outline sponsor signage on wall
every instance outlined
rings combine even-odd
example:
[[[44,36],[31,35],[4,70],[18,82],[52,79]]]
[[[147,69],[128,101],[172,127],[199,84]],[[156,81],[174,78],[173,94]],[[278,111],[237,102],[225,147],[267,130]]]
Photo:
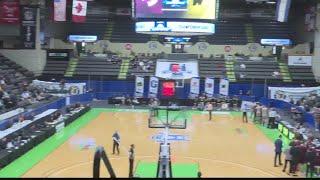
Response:
[[[312,56],[289,56],[288,59],[288,65],[291,66],[312,66]]]
[[[156,77],[150,77],[149,86],[149,98],[152,98],[157,97],[159,84],[159,79]]]
[[[260,42],[261,45],[272,46],[288,46],[292,45],[292,41],[289,39],[261,39]]]
[[[135,85],[135,97],[143,97],[144,91],[144,77],[136,76]]]
[[[199,95],[200,91],[200,78],[196,77],[195,77],[191,79],[190,86],[190,96],[191,98],[195,98]]]
[[[284,101],[289,102],[292,100],[295,102],[299,100],[301,100],[301,98],[309,96],[311,94],[317,94],[319,97],[320,93],[320,87],[300,87],[296,88],[280,87],[268,87],[269,97],[271,99],[275,99]]]
[[[219,92],[222,96],[223,95],[228,96],[229,94],[229,80],[227,79],[220,79]]]
[[[208,97],[213,97],[214,93],[214,78],[206,78],[205,81],[205,92]]]
[[[21,21],[21,29],[22,47],[24,49],[35,49],[36,45],[36,25],[37,9],[36,7],[28,6],[22,6],[21,9],[21,17],[22,15]]]

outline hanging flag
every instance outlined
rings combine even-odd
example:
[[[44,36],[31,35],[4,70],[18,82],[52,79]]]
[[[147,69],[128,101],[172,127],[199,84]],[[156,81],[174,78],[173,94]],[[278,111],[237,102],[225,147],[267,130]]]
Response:
[[[143,97],[144,91],[144,77],[136,76],[135,85],[135,95],[133,96],[138,97]]]
[[[228,96],[229,94],[229,80],[227,79],[220,79],[219,92],[222,96],[223,95]]]
[[[191,78],[190,87],[190,93],[189,97],[192,98],[194,98],[198,96],[200,92],[200,78]]]
[[[150,77],[149,86],[149,98],[152,98],[157,97],[159,84],[159,79],[156,77]]]
[[[54,21],[60,22],[62,21],[66,21],[66,0],[54,0]]]
[[[87,4],[87,1],[73,0],[72,11],[72,21],[77,23],[81,23],[86,21]]]
[[[0,24],[19,24],[20,20],[20,5],[19,0],[0,0]]]
[[[205,92],[208,97],[213,97],[214,93],[214,78],[206,78],[205,81]]]

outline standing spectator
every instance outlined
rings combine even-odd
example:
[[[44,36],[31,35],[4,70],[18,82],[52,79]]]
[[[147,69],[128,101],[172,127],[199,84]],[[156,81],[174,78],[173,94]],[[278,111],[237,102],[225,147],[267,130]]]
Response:
[[[315,128],[317,132],[318,131],[320,130],[320,104],[318,105],[316,106],[318,107],[313,108],[313,113],[315,118],[315,122],[314,120],[315,124]]]
[[[130,145],[129,154],[129,178],[132,178],[133,176],[134,161],[135,156],[134,147],[135,149],[134,144],[132,144]]]
[[[316,156],[315,148],[313,146],[309,148],[306,153],[306,178],[308,178],[308,175],[310,171],[310,177],[313,178],[314,168],[315,164]]]
[[[282,171],[285,172],[286,170],[287,164],[289,164],[289,172],[288,174],[292,173],[292,157],[290,152],[291,150],[291,144],[289,144],[289,147],[284,151],[285,155],[285,162],[284,167]]]
[[[115,131],[115,132],[112,137],[113,141],[113,154],[115,154],[115,148],[117,151],[118,156],[120,152],[119,148],[120,142],[120,136],[118,132],[119,131]]]
[[[261,115],[262,113],[262,124],[263,126],[267,125],[267,127],[269,123],[268,108],[266,106],[262,106],[261,113],[262,111]]]
[[[278,157],[279,165],[282,165],[281,160],[281,156],[283,143],[281,138],[282,138],[281,134],[278,139],[277,138],[274,144],[275,146],[275,154],[274,163],[274,167],[277,167],[276,162]]]
[[[298,176],[295,174],[296,172],[299,161],[299,150],[297,146],[297,141],[294,141],[293,146],[291,148],[290,153],[292,157],[292,172],[293,176]]]

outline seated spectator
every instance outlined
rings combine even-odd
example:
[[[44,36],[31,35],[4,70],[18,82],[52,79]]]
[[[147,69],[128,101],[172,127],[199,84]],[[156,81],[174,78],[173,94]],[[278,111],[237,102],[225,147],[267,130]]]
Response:
[[[25,119],[23,115],[20,115],[18,119],[18,123],[22,123]]]
[[[35,113],[33,111],[32,113],[25,116],[25,120],[29,120],[33,121],[35,117]]]
[[[246,69],[246,65],[245,64],[241,64],[240,67],[242,69]]]
[[[274,71],[272,75],[272,76],[277,78],[281,75],[280,74],[278,71]]]
[[[0,149],[3,150],[7,148],[7,138],[5,137],[1,139],[0,144]]]

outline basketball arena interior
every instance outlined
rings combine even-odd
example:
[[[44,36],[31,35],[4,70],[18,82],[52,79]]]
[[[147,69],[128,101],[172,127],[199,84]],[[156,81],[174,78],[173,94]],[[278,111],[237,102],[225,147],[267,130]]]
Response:
[[[215,178],[223,177],[244,178],[315,178],[320,176],[320,1],[316,0],[0,0],[0,177],[5,178]]]

